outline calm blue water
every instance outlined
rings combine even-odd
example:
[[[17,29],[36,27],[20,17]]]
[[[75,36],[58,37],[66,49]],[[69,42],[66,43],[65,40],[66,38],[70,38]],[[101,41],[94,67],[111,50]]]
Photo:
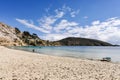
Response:
[[[42,54],[52,55],[59,56],[65,56],[70,57],[83,58],[98,59],[102,59],[104,57],[111,57],[113,62],[120,62],[120,47],[115,47],[109,46],[111,47],[107,46],[106,47],[96,46],[92,47],[94,46],[67,46],[53,47],[49,46],[51,47],[36,47],[30,46],[32,47],[13,47],[13,48],[22,50],[31,51],[32,51],[34,48],[35,52]]]

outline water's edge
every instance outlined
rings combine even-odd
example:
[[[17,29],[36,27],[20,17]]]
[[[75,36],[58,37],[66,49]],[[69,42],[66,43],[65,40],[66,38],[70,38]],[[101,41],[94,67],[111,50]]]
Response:
[[[47,55],[58,56],[65,57],[78,58],[82,59],[95,60],[100,60],[104,57],[110,57],[112,58],[112,62],[117,63],[119,63],[120,62],[119,58],[120,56],[119,52],[120,54],[120,47],[113,47],[109,46],[111,47],[106,46],[108,47],[102,46],[97,47],[99,46],[91,46],[93,47],[87,46],[56,46],[58,47],[54,46],[45,46],[47,47],[43,46],[28,46],[16,47],[12,46],[14,47],[9,47],[7,48],[21,50],[26,51],[33,52],[33,49],[35,53],[43,54]]]

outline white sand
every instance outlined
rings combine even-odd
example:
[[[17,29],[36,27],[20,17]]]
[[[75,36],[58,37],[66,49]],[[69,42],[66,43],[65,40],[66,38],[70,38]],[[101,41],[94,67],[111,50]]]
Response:
[[[120,64],[117,64],[105,62],[96,61],[84,60],[72,58],[58,57],[45,55],[32,53],[23,51],[9,49],[4,47],[0,46],[0,80],[120,80]]]

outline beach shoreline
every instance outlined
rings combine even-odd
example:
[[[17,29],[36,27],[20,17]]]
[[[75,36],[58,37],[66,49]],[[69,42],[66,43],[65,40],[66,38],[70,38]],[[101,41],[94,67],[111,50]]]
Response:
[[[103,61],[103,58],[105,58],[105,57],[102,57],[102,58],[87,58],[87,57],[80,57],[81,56],[77,57],[77,56],[70,56],[70,55],[66,55],[67,56],[53,55],[53,54],[45,54],[37,51],[37,52],[35,48],[33,48],[33,50],[30,51],[30,50],[27,50],[27,49],[20,49],[20,48],[15,48],[15,46],[12,47],[6,47],[7,48],[15,50],[26,51],[26,52],[36,53],[36,54],[48,55],[49,56],[65,57],[65,58],[75,58],[75,59],[91,60],[91,61],[101,61],[101,62],[109,62],[114,64],[120,64],[120,62],[119,61],[112,61],[112,57],[111,57],[111,61],[107,61],[107,60],[106,61]],[[24,46],[24,47],[28,47],[28,46]],[[19,46],[19,47],[22,47],[22,46]],[[35,47],[35,46],[34,46]],[[33,51],[34,50],[34,51]]]
[[[120,80],[120,64],[105,62],[98,61],[94,60],[83,59],[75,58],[53,56],[49,55],[39,54],[34,53],[25,51],[11,49],[1,46],[0,47],[0,79],[3,80]]]

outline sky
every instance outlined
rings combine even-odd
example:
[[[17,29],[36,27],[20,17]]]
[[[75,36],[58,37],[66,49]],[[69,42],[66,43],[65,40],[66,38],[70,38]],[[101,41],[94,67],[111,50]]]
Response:
[[[53,41],[62,39],[68,37],[78,37],[87,38],[96,39],[108,42],[114,44],[120,44],[120,0],[0,0],[0,21],[13,27],[17,27],[18,28],[22,31],[29,31],[32,35],[32,33],[36,33],[41,39]]]

